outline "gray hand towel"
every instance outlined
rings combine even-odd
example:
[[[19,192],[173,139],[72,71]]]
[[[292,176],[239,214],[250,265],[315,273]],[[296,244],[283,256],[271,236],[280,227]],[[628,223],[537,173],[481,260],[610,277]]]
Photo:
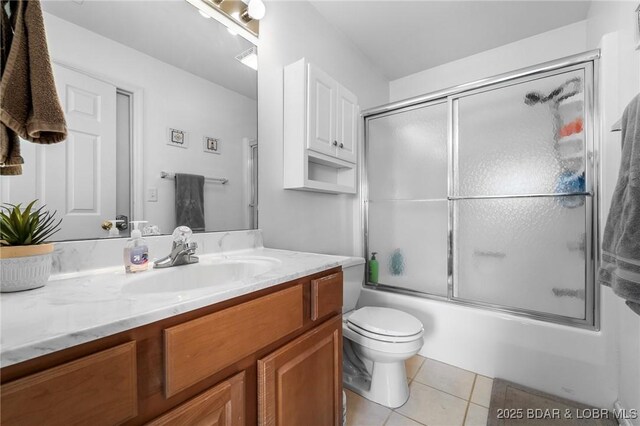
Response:
[[[640,315],[640,93],[632,101],[625,109],[622,120],[622,160],[617,183],[605,229],[602,247],[602,262],[599,273],[599,282],[604,285],[610,286],[617,295],[625,299],[627,304],[632,310]]]
[[[182,174],[176,172],[175,179],[175,190],[176,226],[187,226],[194,231],[205,231],[204,205],[204,177],[200,175]]]

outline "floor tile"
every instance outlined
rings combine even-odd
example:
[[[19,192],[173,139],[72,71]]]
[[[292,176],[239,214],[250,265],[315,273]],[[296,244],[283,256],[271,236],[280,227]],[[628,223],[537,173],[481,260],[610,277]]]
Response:
[[[466,400],[469,400],[474,381],[475,373],[471,372],[443,363],[427,358],[414,378],[414,380]]]
[[[392,411],[388,408],[372,402],[356,394],[349,390],[345,390],[347,397],[347,419],[346,426],[383,426]]]
[[[408,379],[413,379],[425,360],[425,358],[419,355],[414,355],[414,356],[405,361],[406,374]]]
[[[471,398],[471,402],[479,405],[485,407],[489,407],[490,402],[491,398],[491,394],[493,383],[493,379],[483,376],[477,375]]]
[[[404,405],[396,410],[399,413],[423,424],[433,426],[445,425],[450,426],[461,426],[464,419],[467,402],[459,398],[414,381],[410,387],[410,398]]]
[[[488,408],[484,407],[471,403],[470,403],[468,408],[464,426],[486,426],[488,417]]]
[[[399,414],[397,412],[393,412],[385,424],[385,426],[423,426],[417,422]]]

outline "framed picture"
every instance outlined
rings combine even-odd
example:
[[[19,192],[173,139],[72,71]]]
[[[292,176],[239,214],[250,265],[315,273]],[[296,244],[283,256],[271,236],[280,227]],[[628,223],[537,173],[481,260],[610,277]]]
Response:
[[[207,136],[203,136],[203,150],[208,153],[216,154],[220,154],[221,152],[221,140],[218,138],[211,137]]]
[[[188,144],[189,140],[188,137],[188,133],[184,130],[173,128],[168,128],[167,133],[167,144],[173,146],[181,148],[188,148]]]

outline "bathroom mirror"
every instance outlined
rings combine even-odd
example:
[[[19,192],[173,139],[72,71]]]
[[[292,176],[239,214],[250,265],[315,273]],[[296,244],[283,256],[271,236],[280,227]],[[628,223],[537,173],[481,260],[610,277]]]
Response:
[[[102,228],[105,221],[118,219],[119,237],[129,236],[131,220],[146,220],[147,232],[170,234],[177,225],[187,225],[201,232],[257,228],[257,51],[255,46],[220,23],[208,17],[184,0],[155,2],[141,1],[123,1],[43,0],[42,6],[48,43],[58,94],[67,119],[68,139],[56,145],[38,145],[21,140],[24,163],[22,176],[2,176],[2,201],[16,204],[36,199],[63,218],[62,230],[52,238],[56,241],[113,237],[116,232]],[[204,222],[179,210],[185,206],[194,207],[204,209]],[[199,175],[205,178],[185,179],[177,174]]]

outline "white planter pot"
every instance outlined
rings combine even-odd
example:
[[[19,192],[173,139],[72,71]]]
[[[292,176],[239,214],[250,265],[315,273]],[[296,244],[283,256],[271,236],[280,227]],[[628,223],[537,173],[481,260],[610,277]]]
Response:
[[[34,289],[44,286],[48,280],[51,272],[53,244],[43,244],[45,245],[29,246],[3,247],[0,250],[0,292],[13,292]]]

